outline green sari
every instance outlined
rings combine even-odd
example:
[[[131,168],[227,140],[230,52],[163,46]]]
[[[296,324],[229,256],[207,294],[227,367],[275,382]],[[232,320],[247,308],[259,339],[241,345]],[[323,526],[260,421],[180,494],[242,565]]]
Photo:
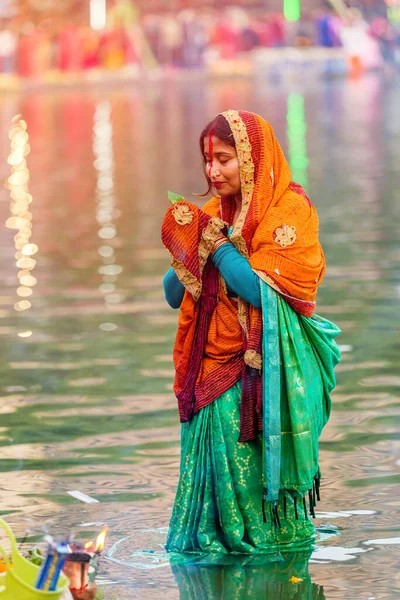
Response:
[[[303,551],[313,545],[316,533],[308,512],[313,512],[313,496],[307,509],[306,494],[314,488],[314,479],[318,476],[318,438],[329,417],[331,404],[330,393],[335,384],[334,367],[339,360],[339,351],[334,339],[341,332],[335,325],[317,316],[307,318],[295,313],[273,289],[260,280],[263,318],[263,431],[254,441],[238,442],[240,427],[241,382],[237,383],[213,402],[199,411],[190,422],[182,423],[180,477],[166,545],[166,549],[171,552],[214,555],[218,558],[228,554],[265,555],[280,560],[280,552]],[[263,511],[262,496],[270,509]]]

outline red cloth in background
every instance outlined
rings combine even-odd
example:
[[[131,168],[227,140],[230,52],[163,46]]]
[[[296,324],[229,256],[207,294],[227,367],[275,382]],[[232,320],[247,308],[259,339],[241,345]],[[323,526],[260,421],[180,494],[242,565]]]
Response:
[[[59,33],[58,44],[58,68],[64,72],[74,72],[82,70],[82,43],[79,29],[73,25],[68,25]]]
[[[40,29],[36,29],[20,37],[17,55],[17,74],[23,77],[37,78],[45,74],[51,68],[51,44],[48,35]]]

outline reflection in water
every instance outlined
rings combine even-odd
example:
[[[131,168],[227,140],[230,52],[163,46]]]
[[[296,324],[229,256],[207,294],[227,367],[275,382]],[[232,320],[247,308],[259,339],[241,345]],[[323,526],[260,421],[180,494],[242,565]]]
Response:
[[[326,600],[323,587],[312,583],[308,570],[308,564],[310,553],[294,553],[290,555],[285,555],[283,563],[272,563],[268,565],[256,565],[254,559],[247,562],[236,556],[231,564],[223,566],[209,566],[202,564],[172,565],[172,569],[179,591],[181,600],[242,600],[249,598],[256,600]]]
[[[22,299],[14,304],[14,310],[21,312],[29,310],[33,304],[25,298],[31,297],[33,293],[32,287],[38,282],[32,273],[37,261],[32,258],[38,251],[37,245],[29,242],[32,235],[32,214],[29,209],[32,199],[28,186],[30,178],[30,174],[26,159],[31,150],[27,128],[27,123],[17,114],[12,120],[9,135],[11,142],[11,152],[7,161],[11,168],[12,173],[7,180],[7,186],[10,191],[11,200],[10,207],[11,215],[6,222],[6,228],[18,230],[15,236],[14,235],[16,266],[21,269],[18,273],[19,285],[17,289],[17,295]],[[18,332],[20,338],[29,338],[32,334],[32,330]]]
[[[115,250],[117,230],[114,221],[116,212],[115,205],[114,175],[113,130],[111,120],[111,104],[107,101],[97,104],[94,116],[94,132],[93,149],[95,157],[94,166],[97,172],[96,193],[96,219],[100,227],[98,234],[101,244],[97,252],[102,258],[103,265],[99,268],[99,273],[102,277],[102,282],[99,287],[99,291],[103,294],[106,305],[117,304],[121,301],[122,296],[116,292],[116,283],[118,275],[123,271],[122,267],[116,264]],[[114,331],[118,326],[114,323],[101,323],[99,327],[104,331]]]
[[[304,102],[304,96],[297,94],[289,94],[287,102],[287,126],[288,148],[288,158],[292,172],[293,180],[298,183],[307,191],[308,185],[308,179],[307,172],[308,162],[306,137],[307,127],[305,119]]]
[[[395,84],[385,86],[379,78],[368,77],[355,81],[328,81],[291,89],[248,81],[230,82],[179,81],[126,87],[1,96],[0,101],[0,179],[9,177],[7,132],[13,114],[23,113],[28,125],[32,152],[29,157],[30,187],[34,200],[35,242],[40,248],[40,259],[35,267],[35,301],[27,314],[13,311],[17,283],[13,234],[7,229],[0,230],[1,267],[0,272],[0,508],[20,535],[25,532],[27,514],[32,535],[42,532],[42,523],[57,529],[105,520],[110,528],[109,547],[130,535],[128,546],[119,545],[120,564],[104,559],[102,573],[117,583],[120,599],[176,600],[178,591],[169,567],[152,570],[132,566],[132,553],[150,547],[144,530],[167,527],[179,472],[179,426],[176,402],[171,387],[173,376],[171,357],[177,315],[165,303],[160,282],[169,262],[159,238],[161,221],[167,206],[167,188],[187,196],[204,190],[197,136],[205,123],[219,111],[237,107],[255,111],[271,121],[301,183],[308,183],[308,192],[320,215],[320,233],[329,268],[318,299],[318,312],[342,326],[341,344],[346,347],[333,400],[332,417],[321,441],[322,501],[315,525],[325,532],[309,567],[312,578],[322,584],[329,599],[399,598],[395,549],[399,534],[396,502],[399,384],[399,324],[398,229],[400,206],[397,195],[400,88]],[[83,505],[66,494],[75,489],[101,500],[96,506]],[[10,217],[8,192],[0,189],[0,219],[3,223]],[[20,340],[21,316],[35,335]],[[101,238],[98,233],[109,226],[116,237]],[[119,327],[106,335],[100,326],[109,323]],[[118,273],[98,272],[103,267],[118,267]],[[104,600],[112,598],[111,587],[105,587]],[[119,302],[104,302],[115,293]],[[216,575],[209,586],[219,585]],[[330,534],[337,526],[340,536]]]

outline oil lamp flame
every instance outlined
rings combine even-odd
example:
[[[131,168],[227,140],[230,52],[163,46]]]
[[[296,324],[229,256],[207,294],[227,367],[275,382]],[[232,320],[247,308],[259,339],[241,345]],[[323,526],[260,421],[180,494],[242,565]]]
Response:
[[[104,528],[98,536],[96,540],[96,542],[90,541],[86,542],[84,545],[84,551],[88,552],[89,553],[99,553],[104,549],[106,536],[109,529],[105,526]]]
[[[96,542],[94,549],[94,552],[100,552],[104,549],[106,536],[108,531],[108,527],[104,527],[104,528],[98,536]]]

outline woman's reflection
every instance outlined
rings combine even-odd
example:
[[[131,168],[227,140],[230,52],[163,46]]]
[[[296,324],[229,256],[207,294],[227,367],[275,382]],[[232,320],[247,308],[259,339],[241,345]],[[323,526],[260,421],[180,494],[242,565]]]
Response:
[[[204,562],[182,562],[175,564],[171,563],[172,570],[179,589],[181,600],[242,600],[250,598],[254,600],[322,600],[327,599],[322,586],[312,583],[308,570],[308,562],[312,552],[285,554],[283,562],[274,562],[267,564],[258,564],[254,561],[236,557],[236,562],[224,565],[205,564]]]

